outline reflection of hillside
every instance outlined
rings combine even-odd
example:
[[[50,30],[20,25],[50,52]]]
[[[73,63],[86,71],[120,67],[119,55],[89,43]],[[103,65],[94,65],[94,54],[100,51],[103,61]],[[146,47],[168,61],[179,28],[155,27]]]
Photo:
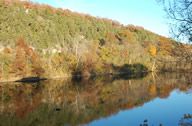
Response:
[[[100,79],[83,81],[78,83],[72,83],[69,81],[46,81],[36,85],[31,85],[27,84],[23,85],[19,84],[15,84],[1,85],[0,90],[1,93],[0,98],[0,118],[1,124],[6,125],[11,121],[15,126],[15,123],[21,126],[24,125],[33,125],[37,123],[43,125],[59,125],[68,124],[75,125],[89,122],[93,120],[97,119],[101,117],[105,117],[115,113],[123,109],[130,109],[139,106],[141,106],[145,103],[152,100],[157,97],[164,98],[168,97],[171,91],[177,88],[183,91],[186,91],[192,87],[190,84],[191,80],[190,75],[170,74],[160,74],[155,80],[151,74],[141,80],[120,80]]]

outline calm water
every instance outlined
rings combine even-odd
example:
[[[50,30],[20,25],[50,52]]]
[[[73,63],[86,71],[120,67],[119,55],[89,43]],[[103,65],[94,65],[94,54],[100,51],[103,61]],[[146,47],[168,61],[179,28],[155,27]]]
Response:
[[[83,126],[154,126],[192,126],[192,121],[191,117],[192,111],[192,78],[190,74],[160,74],[158,75],[149,75],[144,78],[134,80],[116,79],[109,77],[98,78],[93,80],[86,80],[79,82],[72,82],[69,80],[51,80],[33,84],[11,83],[6,83],[0,84],[0,126],[51,126],[74,126],[78,125]]]

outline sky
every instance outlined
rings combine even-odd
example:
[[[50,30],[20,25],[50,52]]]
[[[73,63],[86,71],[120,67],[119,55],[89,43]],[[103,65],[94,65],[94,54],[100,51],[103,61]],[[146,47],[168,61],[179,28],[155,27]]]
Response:
[[[163,9],[156,1],[157,0],[31,0],[31,1],[39,3],[48,4],[54,7],[57,7],[65,9],[69,9],[73,11],[91,15],[94,16],[103,18],[107,18],[118,21],[122,24],[126,25],[131,24],[144,27],[144,28],[156,33],[162,35],[169,37],[170,37],[169,32],[169,28],[168,21],[166,18],[166,14]]]

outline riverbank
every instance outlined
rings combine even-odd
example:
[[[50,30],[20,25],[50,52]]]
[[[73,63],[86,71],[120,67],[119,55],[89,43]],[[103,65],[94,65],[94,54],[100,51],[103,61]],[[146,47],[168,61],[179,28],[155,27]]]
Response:
[[[115,78],[135,78],[145,76],[145,74],[149,72],[149,69],[145,66],[142,64],[125,64],[121,66],[117,66],[112,64],[111,65],[107,65],[109,66],[102,71],[106,71],[106,72],[88,71],[87,69],[83,70],[79,69],[70,73],[66,74],[58,75],[60,74],[49,76],[37,76],[29,75],[31,76],[26,76],[10,77],[10,76],[6,78],[2,78],[1,77],[0,82],[38,82],[44,80],[53,79],[65,79],[65,78],[74,80],[75,81],[81,81],[81,80],[93,78],[99,76],[107,75],[112,76]],[[49,71],[45,71],[46,74]],[[91,69],[93,68],[88,68]]]

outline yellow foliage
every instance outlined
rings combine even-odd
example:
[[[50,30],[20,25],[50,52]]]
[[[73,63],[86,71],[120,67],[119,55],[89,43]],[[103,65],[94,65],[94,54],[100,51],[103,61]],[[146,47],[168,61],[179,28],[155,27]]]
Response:
[[[149,50],[150,54],[155,57],[157,54],[157,50],[155,46],[154,45],[150,45]]]

